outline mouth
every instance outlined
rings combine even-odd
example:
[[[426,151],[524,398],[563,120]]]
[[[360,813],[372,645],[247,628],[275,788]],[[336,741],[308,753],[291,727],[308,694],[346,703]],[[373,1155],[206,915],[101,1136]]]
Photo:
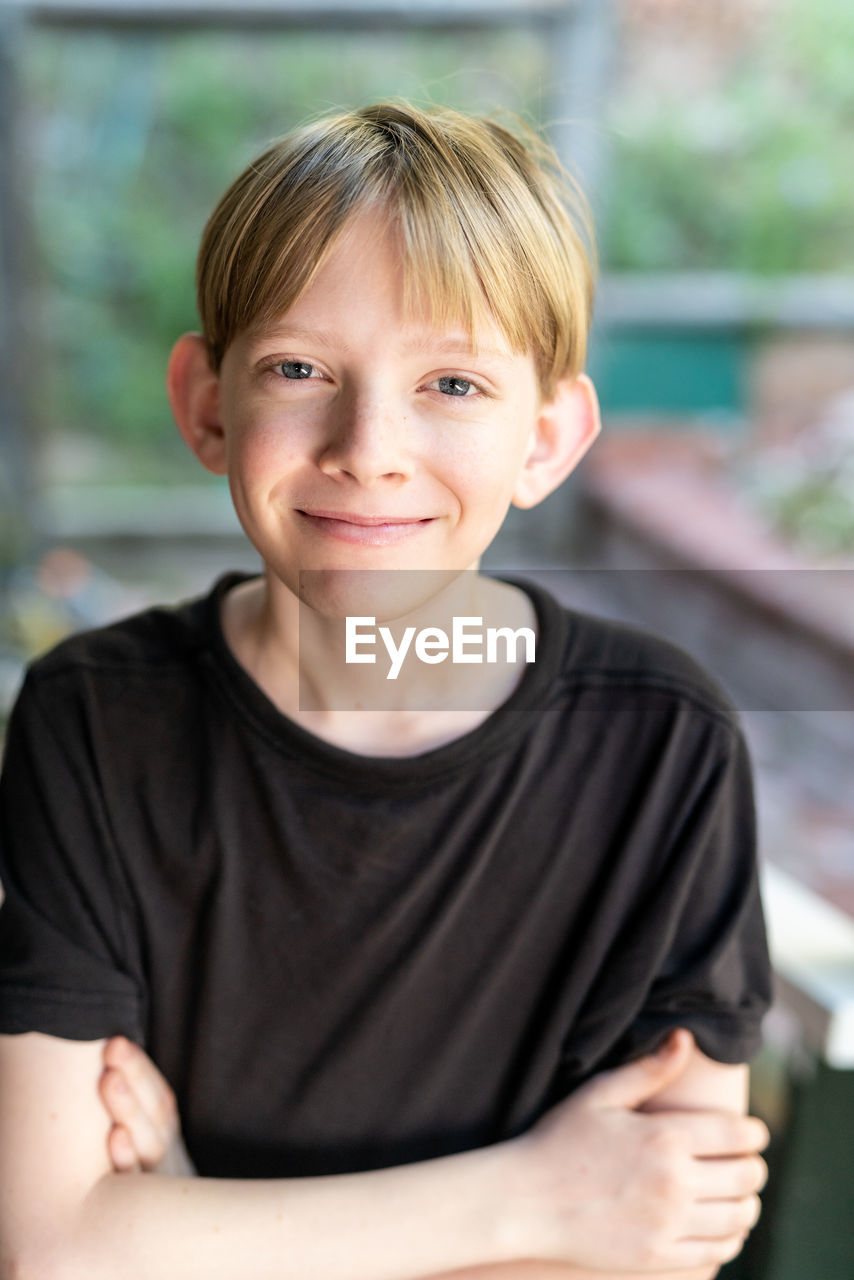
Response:
[[[297,515],[311,528],[320,535],[352,543],[375,546],[382,546],[401,541],[414,536],[422,529],[433,523],[434,517],[425,518],[399,515],[365,515],[357,513],[320,510],[297,509]]]
[[[310,517],[348,523],[365,527],[374,527],[382,525],[391,525],[421,523],[427,522],[430,518],[426,518],[392,515],[385,515],[371,516],[352,513],[311,509],[311,510],[300,509],[299,514]]]

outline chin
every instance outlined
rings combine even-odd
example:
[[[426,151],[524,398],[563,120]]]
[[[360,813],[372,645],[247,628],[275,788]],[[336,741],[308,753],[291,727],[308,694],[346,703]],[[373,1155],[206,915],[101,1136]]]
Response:
[[[426,606],[458,577],[461,569],[375,569],[347,568],[300,570],[298,594],[301,603],[323,617],[342,620],[347,617],[372,617],[380,624],[394,621]]]

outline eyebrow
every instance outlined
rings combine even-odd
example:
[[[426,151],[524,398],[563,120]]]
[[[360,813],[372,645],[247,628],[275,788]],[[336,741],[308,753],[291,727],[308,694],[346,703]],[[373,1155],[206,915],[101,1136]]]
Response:
[[[257,331],[255,340],[283,339],[315,342],[328,346],[336,346],[346,354],[350,351],[349,345],[341,340],[332,330],[298,326],[272,326]],[[413,339],[403,345],[401,350],[404,355],[417,354],[430,351],[440,354],[453,354],[476,355],[470,336],[464,333],[454,333],[435,340],[429,332],[422,337]],[[498,348],[478,346],[476,356],[507,362],[513,358],[513,353]]]

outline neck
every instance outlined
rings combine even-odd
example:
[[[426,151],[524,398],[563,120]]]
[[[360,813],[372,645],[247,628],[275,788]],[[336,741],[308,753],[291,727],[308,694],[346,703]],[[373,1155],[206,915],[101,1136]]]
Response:
[[[453,661],[454,619],[482,619],[482,626],[469,622],[465,654],[480,653],[475,637],[490,627],[535,628],[532,606],[525,592],[472,572],[436,575],[388,572],[343,576],[333,584],[317,575],[302,575],[301,595],[316,599],[321,589],[336,605],[335,613],[322,611],[296,596],[268,571],[264,580],[245,584],[227,597],[223,621],[227,639],[235,655],[279,709],[317,735],[355,749],[380,754],[405,754],[447,741],[476,726],[512,693],[525,669],[525,645],[518,645],[516,661],[470,663]],[[349,653],[375,656],[375,662],[347,662],[347,617],[355,644]],[[448,652],[443,662],[422,661],[417,654],[436,654],[442,648],[439,632],[447,636]],[[375,620],[354,626],[353,617]],[[339,611],[346,596],[347,614]]]

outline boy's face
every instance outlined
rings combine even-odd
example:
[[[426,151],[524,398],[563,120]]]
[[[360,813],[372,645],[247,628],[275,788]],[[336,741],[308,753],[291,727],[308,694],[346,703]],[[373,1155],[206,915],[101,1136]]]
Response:
[[[299,570],[406,569],[463,570],[474,566],[496,533],[512,501],[533,505],[525,473],[538,449],[539,386],[532,356],[512,353],[500,332],[486,320],[478,327],[479,351],[475,356],[462,328],[435,329],[423,316],[404,314],[402,274],[395,235],[379,214],[368,212],[354,216],[316,277],[292,307],[265,331],[242,333],[227,350],[218,378],[216,413],[222,448],[211,470],[227,470],[235,507],[246,532],[274,576],[297,594]]]

